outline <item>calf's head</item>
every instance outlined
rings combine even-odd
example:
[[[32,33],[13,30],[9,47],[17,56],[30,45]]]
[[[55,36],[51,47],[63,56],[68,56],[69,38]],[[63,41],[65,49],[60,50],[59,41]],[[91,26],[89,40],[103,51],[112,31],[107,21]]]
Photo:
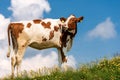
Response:
[[[65,17],[60,18],[60,19],[63,24],[63,30],[69,32],[71,34],[75,35],[77,32],[77,24],[78,22],[82,22],[83,18],[83,16],[82,16],[78,18],[77,18],[73,15],[71,15],[67,18],[63,18]]]

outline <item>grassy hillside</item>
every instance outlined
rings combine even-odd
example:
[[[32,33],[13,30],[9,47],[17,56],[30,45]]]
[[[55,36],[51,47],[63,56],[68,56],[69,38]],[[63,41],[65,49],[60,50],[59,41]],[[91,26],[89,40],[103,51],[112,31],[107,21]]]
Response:
[[[113,59],[107,59],[105,58],[101,60],[94,62],[93,62],[86,64],[81,65],[80,68],[79,68],[76,70],[69,70],[65,72],[60,71],[60,69],[58,68],[48,69],[46,68],[42,70],[38,70],[37,72],[33,71],[28,72],[24,71],[20,76],[15,78],[14,80],[120,80],[120,56],[116,57],[111,58]],[[10,78],[4,78],[4,80],[10,80]],[[43,74],[44,71],[44,76]]]

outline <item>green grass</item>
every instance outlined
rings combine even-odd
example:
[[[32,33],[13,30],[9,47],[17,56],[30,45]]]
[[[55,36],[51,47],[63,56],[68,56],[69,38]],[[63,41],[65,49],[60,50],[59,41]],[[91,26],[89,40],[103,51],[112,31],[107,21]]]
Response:
[[[25,72],[21,73],[19,77],[15,77],[14,80],[120,80],[120,56],[116,56],[118,57],[114,57],[111,59],[107,59],[105,58],[101,60],[94,62],[93,62],[86,64],[81,65],[77,70],[70,70],[70,69],[67,71],[62,71],[58,68],[53,68],[51,69],[45,68],[41,70],[36,71],[38,72],[32,71],[28,71],[30,72],[23,71]],[[8,78],[4,78],[4,80],[11,80],[9,76]],[[43,74],[44,71],[44,76]]]

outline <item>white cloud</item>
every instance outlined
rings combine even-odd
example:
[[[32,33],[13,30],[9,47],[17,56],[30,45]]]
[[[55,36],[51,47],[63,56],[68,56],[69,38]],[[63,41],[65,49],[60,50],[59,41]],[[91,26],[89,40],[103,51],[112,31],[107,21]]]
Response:
[[[103,39],[107,39],[114,38],[117,34],[117,32],[116,32],[114,23],[112,22],[110,18],[108,18],[103,22],[98,24],[95,28],[95,29],[92,30],[88,32],[88,37],[92,39],[94,38],[98,38],[99,37]]]
[[[4,76],[6,72],[7,74],[9,70],[8,66],[9,67],[10,67],[10,63],[9,63],[7,58],[6,57],[6,52],[7,48],[6,50],[7,43],[6,40],[7,42],[6,38],[7,40],[7,29],[9,22],[10,24],[10,19],[9,18],[5,18],[1,13],[0,15],[0,78],[3,74]]]
[[[44,55],[44,56],[41,54],[37,54],[36,56],[29,58],[24,59],[22,65],[22,70],[29,70],[27,71],[32,70],[36,70],[40,68],[46,67],[50,67],[49,68],[54,66],[57,65],[58,65],[58,54],[56,52],[52,51],[47,55]],[[69,55],[68,58],[68,62],[66,64],[71,67],[75,68],[76,66],[76,62],[73,56],[71,55]]]
[[[4,48],[0,48],[0,78],[10,73],[10,67],[11,63],[10,65],[10,61],[11,60],[7,59],[6,54],[6,50],[8,49]]]
[[[50,54],[42,56],[44,55],[40,54],[37,54],[37,55],[30,58],[27,58],[23,60],[22,67],[23,71],[24,69],[27,70],[36,70],[40,68],[41,67],[46,67],[44,66],[48,67],[52,67],[56,64],[58,64],[57,56],[56,52],[52,51],[51,50]]]
[[[27,20],[37,18],[43,17],[43,13],[45,12],[49,12],[51,9],[49,4],[47,0],[11,0],[11,6],[9,7],[9,11],[10,9],[13,13],[12,16],[14,20]]]
[[[9,59],[6,58],[6,53],[7,49],[6,45],[7,47],[7,41],[6,43],[7,39],[6,41],[7,37],[7,29],[9,22],[10,24],[10,19],[9,18],[5,18],[1,13],[0,16],[0,78],[3,74],[4,76],[7,72],[8,73],[10,66]]]
[[[0,16],[0,40],[4,40],[6,38],[7,34],[7,27],[10,21],[10,19],[9,18],[5,18],[1,13]]]

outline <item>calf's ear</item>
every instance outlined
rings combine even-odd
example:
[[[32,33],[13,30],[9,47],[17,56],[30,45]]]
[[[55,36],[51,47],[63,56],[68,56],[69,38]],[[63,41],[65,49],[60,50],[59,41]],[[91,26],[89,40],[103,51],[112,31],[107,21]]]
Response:
[[[77,22],[82,22],[84,17],[82,16],[78,18],[77,17]]]
[[[63,24],[66,20],[66,18],[62,17],[61,16],[60,20]]]

